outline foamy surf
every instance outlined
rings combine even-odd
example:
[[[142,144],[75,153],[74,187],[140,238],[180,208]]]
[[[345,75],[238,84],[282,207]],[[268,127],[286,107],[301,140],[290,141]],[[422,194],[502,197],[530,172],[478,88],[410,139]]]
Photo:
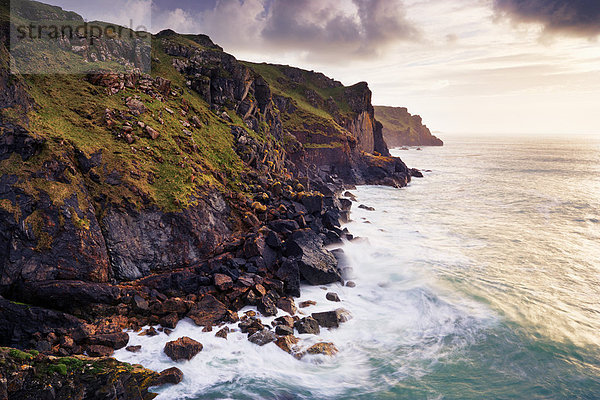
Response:
[[[418,246],[423,234],[409,227],[399,226],[388,214],[398,212],[386,199],[391,188],[362,187],[354,191],[359,200],[353,206],[352,221],[347,225],[351,232],[364,238],[342,245],[351,268],[345,277],[356,283],[356,287],[347,287],[338,283],[319,287],[302,286],[302,295],[295,303],[312,299],[316,305],[298,310],[300,316],[341,307],[349,311],[353,318],[336,329],[322,329],[319,335],[296,335],[304,349],[317,342],[333,342],[340,352],[334,356],[306,356],[299,360],[281,350],[273,343],[261,346],[250,343],[235,324],[228,325],[231,330],[226,340],[215,336],[216,327],[210,332],[205,332],[188,319],[182,320],[170,335],[142,336],[130,331],[130,345],[142,345],[141,351],[135,354],[121,349],[114,356],[120,360],[140,364],[157,371],[176,366],[184,372],[184,380],[180,384],[160,389],[158,399],[233,398],[330,399],[373,393],[393,387],[409,377],[417,379],[439,360],[476,341],[480,330],[494,322],[493,313],[483,305],[456,294],[436,281],[434,269],[439,257],[446,261],[461,262],[459,255],[450,261],[448,256]],[[183,336],[188,336],[204,344],[204,350],[190,361],[175,363],[163,353],[165,343]],[[332,302],[326,299],[327,292],[337,292],[342,302]],[[356,208],[362,201],[377,208],[374,212]],[[249,307],[241,310],[240,315],[256,308]],[[265,324],[277,317],[261,318]]]

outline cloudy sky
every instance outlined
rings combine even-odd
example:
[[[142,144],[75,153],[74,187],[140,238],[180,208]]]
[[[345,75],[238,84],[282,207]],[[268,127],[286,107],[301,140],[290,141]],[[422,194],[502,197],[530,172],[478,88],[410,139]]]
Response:
[[[372,89],[374,104],[408,107],[411,112],[421,114],[431,130],[447,133],[509,134],[600,133],[600,0],[166,0],[108,0],[93,2],[74,0],[49,0],[48,2],[78,12],[88,19],[110,20],[118,23],[150,26],[153,32],[168,28],[184,33],[205,33],[239,59],[289,64],[323,72],[347,85],[366,80]]]

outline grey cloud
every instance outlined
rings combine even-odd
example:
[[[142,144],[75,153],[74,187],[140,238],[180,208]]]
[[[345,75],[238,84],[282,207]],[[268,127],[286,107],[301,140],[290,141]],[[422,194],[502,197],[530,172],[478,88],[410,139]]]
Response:
[[[516,22],[530,22],[543,24],[546,32],[555,33],[564,33],[581,36],[594,37],[600,34],[600,0],[494,0],[494,5],[495,9],[500,15],[505,16]]]
[[[346,2],[334,1],[325,2],[321,0],[276,0],[271,4],[266,16],[265,25],[261,32],[261,39],[268,45],[306,51],[311,57],[322,58],[345,56],[358,58],[371,56],[383,50],[391,44],[405,40],[413,40],[418,38],[418,30],[406,17],[403,3],[399,0],[356,0]]]

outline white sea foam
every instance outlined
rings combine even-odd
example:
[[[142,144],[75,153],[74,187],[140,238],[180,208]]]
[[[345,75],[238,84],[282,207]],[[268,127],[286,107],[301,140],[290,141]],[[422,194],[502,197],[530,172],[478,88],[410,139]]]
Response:
[[[117,359],[142,365],[157,371],[176,365],[184,372],[185,379],[181,384],[160,389],[159,399],[199,398],[207,393],[213,398],[283,398],[293,392],[295,398],[333,398],[353,393],[369,393],[382,385],[391,386],[408,376],[419,377],[439,358],[473,341],[481,327],[494,320],[491,311],[481,304],[468,300],[443,286],[435,278],[435,264],[443,258],[444,263],[464,261],[460,254],[443,253],[418,245],[424,235],[436,235],[440,232],[418,232],[408,226],[399,225],[389,214],[398,212],[398,205],[389,202],[389,191],[398,189],[362,187],[355,191],[360,201],[376,207],[374,212],[358,209],[355,204],[352,216],[354,221],[348,224],[350,231],[367,239],[346,243],[343,247],[352,268],[350,277],[356,284],[355,288],[345,287],[338,283],[321,287],[304,286],[299,301],[314,300],[317,305],[299,310],[301,315],[343,307],[350,311],[354,318],[335,329],[322,329],[320,335],[298,335],[304,348],[321,341],[333,342],[340,351],[335,357],[311,356],[298,360],[281,350],[273,343],[261,347],[248,342],[246,335],[238,331],[230,333],[227,340],[215,337],[215,332],[204,332],[188,320],[181,321],[170,336],[163,334],[151,337],[130,333],[130,345],[143,345],[140,353],[130,353],[123,349],[116,353]],[[182,336],[188,336],[204,344],[204,350],[190,361],[175,363],[163,353],[164,343]],[[382,362],[391,368],[390,374],[380,374],[381,366],[373,366],[372,359],[383,355]],[[325,299],[328,291],[336,292],[342,300],[339,304]],[[262,319],[268,323],[276,317]],[[362,223],[367,218],[371,223]]]

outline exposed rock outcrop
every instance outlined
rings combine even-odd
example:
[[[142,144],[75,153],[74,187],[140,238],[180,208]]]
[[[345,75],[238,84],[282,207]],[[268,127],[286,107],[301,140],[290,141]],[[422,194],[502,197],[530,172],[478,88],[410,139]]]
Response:
[[[400,107],[375,106],[375,116],[382,122],[383,126],[382,132],[386,143],[391,147],[412,146],[443,146],[443,141],[432,135],[431,131],[424,125],[421,116],[417,115],[411,115],[406,108]]]

